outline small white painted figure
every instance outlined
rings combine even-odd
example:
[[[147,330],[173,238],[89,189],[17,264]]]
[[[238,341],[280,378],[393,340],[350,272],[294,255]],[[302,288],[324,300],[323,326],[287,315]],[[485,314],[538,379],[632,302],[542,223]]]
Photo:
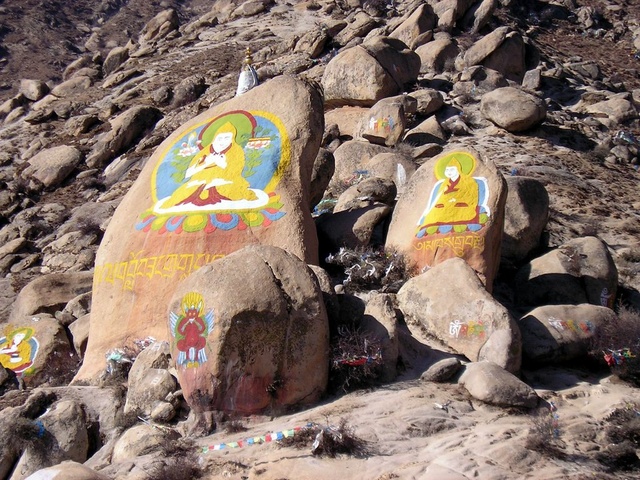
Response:
[[[257,73],[255,69],[252,64],[251,50],[247,47],[244,63],[239,76],[237,89],[236,96],[239,96],[245,93],[249,90],[257,86],[259,82]]]
[[[564,331],[564,327],[561,321],[554,317],[549,317],[548,321],[551,326],[558,331]]]

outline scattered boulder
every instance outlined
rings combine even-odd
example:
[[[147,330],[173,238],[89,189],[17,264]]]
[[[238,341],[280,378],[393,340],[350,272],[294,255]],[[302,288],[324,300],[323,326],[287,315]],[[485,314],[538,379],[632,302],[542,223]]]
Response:
[[[460,49],[455,39],[445,32],[441,32],[436,34],[433,40],[420,46],[415,49],[416,54],[420,57],[421,62],[420,73],[429,73],[433,72],[438,73],[453,69],[455,65],[455,59],[460,53]]]
[[[520,269],[516,276],[516,298],[520,305],[537,306],[563,304],[576,304],[588,303],[613,308],[616,297],[618,278],[617,269],[606,244],[596,237],[585,237],[571,240],[558,248],[532,261]]]
[[[84,76],[76,76],[58,85],[51,90],[51,95],[55,97],[62,98],[74,97],[89,88],[93,83],[90,77]]]
[[[160,449],[164,442],[174,440],[180,437],[178,433],[173,430],[158,429],[151,425],[144,424],[135,426],[129,429],[117,440],[113,449],[112,460],[113,463],[118,463],[133,459],[137,457]]]
[[[328,376],[328,323],[322,295],[313,272],[299,259],[279,248],[267,246],[250,246],[203,267],[181,282],[173,295],[168,308],[172,355],[185,399],[196,412],[215,410],[248,414],[261,412],[269,407],[307,404],[316,401],[325,390]],[[210,278],[219,278],[225,281],[212,283]]]
[[[369,33],[377,25],[377,21],[366,13],[362,11],[357,13],[353,16],[352,21],[343,28],[333,37],[333,41],[338,45],[345,46],[358,37],[363,37]]]
[[[594,103],[585,107],[585,111],[590,114],[596,116],[597,119],[600,114],[606,116],[612,127],[629,120],[638,118],[638,111],[632,102],[622,96],[615,96],[612,98]]]
[[[406,44],[410,49],[416,49],[416,41],[427,32],[435,28],[437,21],[432,8],[429,4],[422,4],[415,9],[412,14],[395,29],[389,36],[397,39]]]
[[[435,116],[432,116],[423,121],[418,125],[407,132],[404,137],[403,141],[411,145],[417,146],[432,143],[442,144],[446,143],[447,137],[439,122]]]
[[[102,68],[104,77],[108,76],[114,72],[129,59],[129,52],[128,48],[124,47],[115,47],[109,51],[103,63]]]
[[[537,406],[539,399],[535,390],[501,367],[489,361],[467,364],[459,380],[460,384],[475,398],[486,403],[503,407],[516,407],[533,408]]]
[[[441,93],[434,89],[420,89],[410,93],[410,96],[417,100],[417,105],[416,112],[425,117],[430,115],[440,109],[444,103],[444,100]]]
[[[518,327],[506,308],[497,302],[484,288],[475,272],[461,258],[452,258],[411,279],[404,284],[398,293],[398,306],[405,316],[425,327],[430,334],[473,361],[489,360],[512,372],[518,372],[521,362],[521,339]]]
[[[537,180],[532,178],[516,176],[508,176],[506,179],[508,191],[505,209],[505,220],[501,254],[502,258],[514,263],[520,262],[526,259],[535,249],[539,247],[541,234],[546,226],[549,213],[549,196],[543,184]]]
[[[341,194],[333,210],[334,214],[342,211],[365,207],[373,204],[377,202],[392,206],[396,196],[396,188],[393,180],[376,177],[369,177],[350,187]]]
[[[450,258],[457,257],[463,258],[479,275],[489,292],[498,269],[506,196],[506,182],[493,163],[485,160],[476,152],[450,150],[424,163],[408,181],[394,211],[386,241],[385,250],[398,251],[406,256],[406,260],[418,270],[428,269]]]
[[[392,146],[396,145],[401,138],[404,132],[406,122],[405,115],[405,108],[400,98],[395,101],[388,101],[388,99],[383,99],[376,103],[370,110],[368,115],[363,118],[357,136],[364,138],[370,142],[383,145]]]
[[[29,165],[22,174],[28,178],[34,178],[40,182],[45,188],[56,187],[73,171],[82,160],[82,153],[74,147],[64,145],[47,149],[41,151],[28,161]]]
[[[462,366],[461,361],[454,357],[451,357],[438,361],[432,365],[420,376],[421,381],[440,383],[446,382],[455,376],[460,370]]]
[[[398,153],[379,153],[373,157],[366,163],[365,167],[372,177],[378,177],[383,179],[390,180],[395,184],[397,194],[402,192],[407,182],[418,168],[413,159],[405,155]]]
[[[250,244],[278,244],[309,263],[317,263],[317,242],[309,208],[309,187],[314,160],[317,154],[323,130],[322,102],[317,90],[303,81],[284,76],[272,80],[205,112],[178,129],[159,146],[114,214],[97,254],[92,305],[90,337],[79,379],[95,376],[104,366],[104,352],[149,335],[160,341],[168,339],[165,324],[157,320],[165,317],[167,301],[179,281],[204,265]],[[113,319],[137,319],[124,325]]]
[[[372,241],[372,237],[377,226],[381,224],[392,212],[392,208],[384,204],[375,202],[369,206],[347,210],[319,217],[316,224],[318,229],[318,233],[326,243],[323,245],[331,251],[336,251],[343,247],[354,249],[360,249],[368,246]]]
[[[173,9],[168,9],[161,12],[148,22],[142,30],[140,36],[142,42],[150,42],[157,41],[165,37],[170,33],[177,30],[179,26],[179,18],[176,11]]]
[[[27,79],[21,79],[20,84],[19,93],[29,100],[33,101],[37,101],[43,98],[49,92],[49,88],[47,84],[41,80]]]
[[[326,103],[330,106],[351,105],[371,106],[380,99],[400,93],[406,84],[413,82],[417,79],[420,67],[420,59],[415,53],[407,49],[401,41],[384,37],[377,37],[372,40],[341,52],[327,64],[322,80]]]
[[[386,147],[369,143],[364,141],[353,140],[345,142],[334,151],[335,171],[328,188],[331,193],[340,192],[369,176],[370,172],[367,170],[366,165],[374,156],[380,153],[390,153],[393,151]]]
[[[95,144],[86,160],[86,164],[91,168],[101,167],[121,153],[127,150],[139,140],[144,134],[148,130],[153,128],[158,120],[162,117],[162,113],[154,107],[148,106],[134,106],[124,112],[111,121],[111,130],[101,136],[96,144]]]
[[[133,413],[139,415],[149,416],[157,403],[165,400],[167,396],[177,389],[177,382],[168,371],[170,360],[169,344],[165,342],[154,342],[137,356],[128,374],[128,389],[126,403],[124,409],[125,415]]]
[[[375,294],[368,300],[360,325],[361,330],[372,338],[379,342],[382,359],[382,371],[380,377],[380,381],[390,382],[395,380],[398,374],[397,369],[399,345],[399,337],[397,321],[397,317],[394,306],[394,299],[388,294],[381,293]]]
[[[203,94],[206,89],[205,77],[201,75],[194,75],[184,78],[173,90],[172,102],[174,107],[179,107],[193,102],[199,98]]]
[[[579,305],[553,305],[538,307],[518,320],[518,324],[521,331],[523,342],[523,361],[530,365],[540,366],[546,364],[568,361],[586,356],[591,346],[592,339],[608,324],[613,324],[616,320],[616,314],[610,309],[605,307],[587,304]]]
[[[544,103],[540,98],[514,87],[503,87],[495,90],[482,96],[481,105],[481,111],[485,118],[486,118],[500,127],[510,132],[520,132],[531,128],[542,122],[546,116],[546,107]]]
[[[90,314],[88,314],[78,318],[69,325],[69,329],[73,343],[74,350],[80,359],[82,359],[86,350],[86,346],[88,341],[90,322]]]

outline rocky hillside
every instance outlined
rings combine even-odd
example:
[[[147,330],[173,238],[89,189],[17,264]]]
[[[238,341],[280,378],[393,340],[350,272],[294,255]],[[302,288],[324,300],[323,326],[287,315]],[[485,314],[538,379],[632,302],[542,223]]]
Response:
[[[16,480],[66,460],[77,462],[53,468],[50,478],[68,478],[74,468],[88,478],[171,478],[334,478],[338,474],[353,478],[632,478],[640,472],[637,393],[640,320],[640,200],[640,4],[610,0],[523,1],[518,0],[368,1],[77,1],[4,1],[0,6],[1,77],[0,176],[0,394],[3,437],[15,439],[0,448],[0,477]],[[215,263],[189,269],[186,281],[161,261],[179,247]],[[247,158],[247,169],[213,178],[198,176],[196,165],[205,146],[202,162]],[[270,181],[250,185],[244,180],[271,143],[281,156]],[[261,85],[234,99],[241,67],[250,60]],[[143,290],[133,263],[153,258],[148,291]],[[242,146],[215,139],[250,125]],[[177,186],[155,184],[165,161]],[[262,193],[267,200],[249,214],[231,202],[260,202]],[[464,185],[473,195],[437,204]],[[201,331],[188,339],[186,317],[200,321]],[[295,360],[288,367],[276,351],[284,344]],[[265,303],[254,302],[252,292],[264,293]],[[190,374],[200,368],[214,381]],[[246,322],[269,317],[269,325]],[[309,330],[293,327],[315,321]],[[224,345],[238,345],[231,355]]]

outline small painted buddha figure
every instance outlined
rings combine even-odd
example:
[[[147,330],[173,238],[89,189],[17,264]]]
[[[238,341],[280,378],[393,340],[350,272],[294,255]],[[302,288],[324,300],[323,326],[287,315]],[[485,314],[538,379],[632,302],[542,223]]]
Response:
[[[32,346],[28,340],[33,336],[33,329],[26,327],[19,328],[11,332],[6,338],[4,343],[0,344],[0,363],[6,368],[14,370],[17,373],[21,372],[30,366],[32,361]]]
[[[424,215],[418,228],[434,225],[450,225],[468,222],[472,223],[478,215],[477,209],[479,201],[479,187],[474,178],[463,173],[461,163],[453,156],[445,167],[444,174],[446,180],[439,182],[435,187],[436,191],[432,192],[433,203],[431,207]]]
[[[233,201],[246,200],[251,201],[257,198],[256,193],[249,188],[249,183],[242,175],[245,164],[245,157],[243,149],[236,141],[237,130],[230,122],[226,122],[218,128],[210,145],[206,147],[192,159],[185,173],[184,183],[174,191],[172,195],[162,203],[161,208],[166,209],[182,205],[190,205],[201,207],[217,204],[224,200]]]

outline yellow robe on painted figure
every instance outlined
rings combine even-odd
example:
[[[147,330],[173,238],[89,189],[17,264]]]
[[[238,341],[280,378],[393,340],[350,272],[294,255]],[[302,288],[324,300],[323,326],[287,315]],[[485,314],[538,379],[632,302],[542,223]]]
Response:
[[[426,214],[423,219],[419,228],[435,225],[441,225],[462,224],[466,222],[470,223],[476,219],[479,199],[479,186],[473,177],[463,174],[461,165],[456,159],[452,159],[447,166],[456,166],[460,175],[455,182],[448,178],[440,184],[433,207]]]
[[[16,345],[14,345],[14,337],[17,331],[14,331],[6,340],[3,344],[0,344],[0,364],[6,368],[14,370],[30,362],[32,348],[28,341],[29,336],[24,338]]]
[[[216,204],[223,200],[235,201],[242,200],[257,200],[257,195],[249,188],[250,184],[242,175],[245,165],[244,151],[236,141],[237,130],[230,122],[226,122],[215,132],[213,143],[194,157],[187,168],[184,183],[174,191],[172,195],[162,204],[160,208],[169,208],[180,205],[191,204],[197,206],[204,206]],[[216,137],[221,134],[232,134],[231,145],[221,152],[216,152],[213,147]]]

